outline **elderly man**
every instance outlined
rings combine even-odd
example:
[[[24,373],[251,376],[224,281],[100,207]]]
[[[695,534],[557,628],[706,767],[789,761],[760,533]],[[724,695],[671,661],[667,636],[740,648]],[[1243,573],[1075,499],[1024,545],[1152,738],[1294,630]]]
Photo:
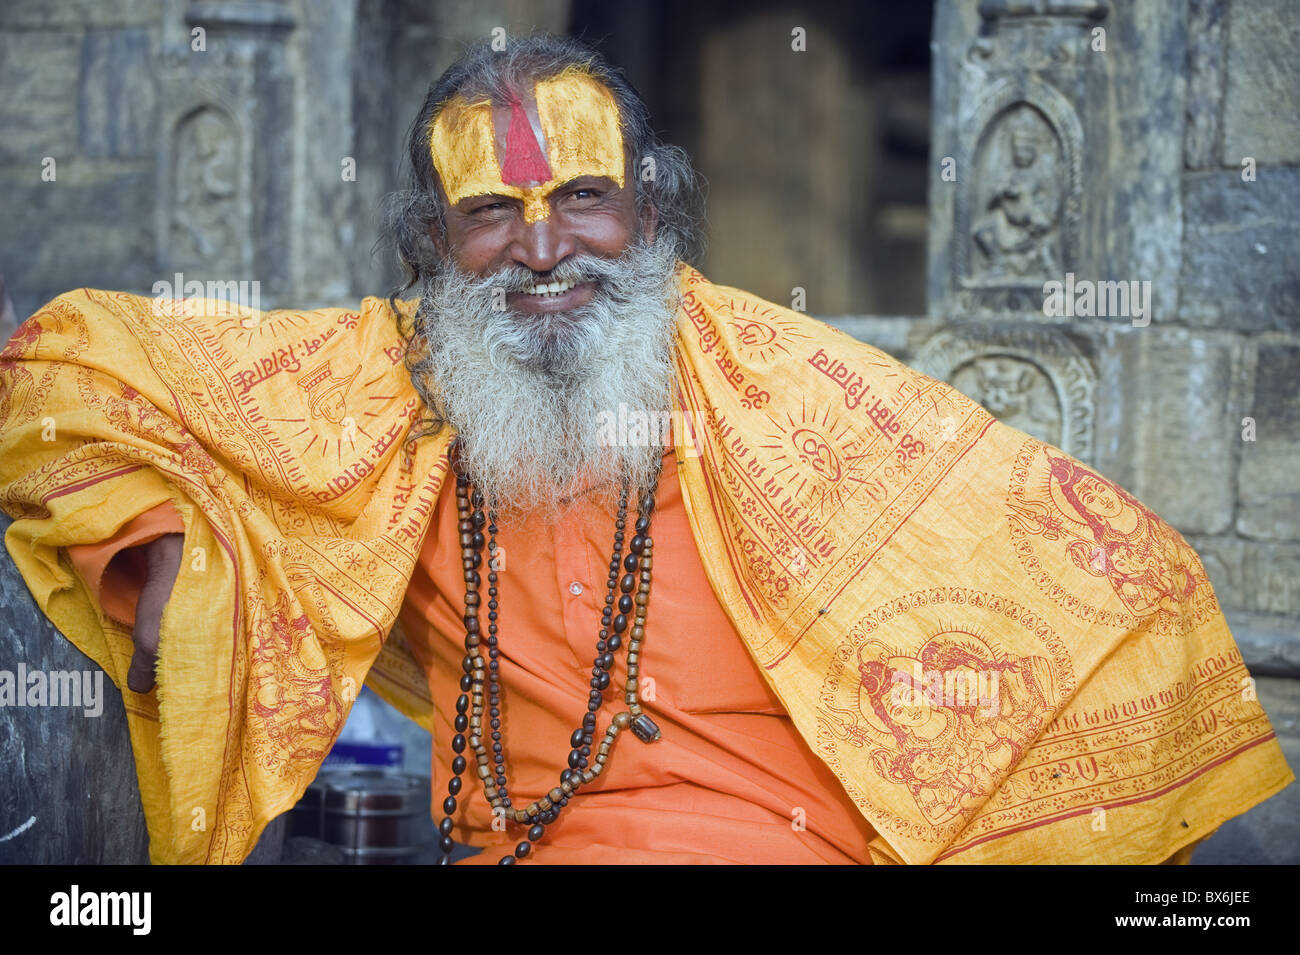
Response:
[[[445,851],[455,838],[486,848],[484,862],[1161,862],[1292,780],[1196,555],[1177,533],[1128,494],[1058,450],[1000,424],[963,395],[805,316],[710,282],[684,262],[695,248],[695,178],[683,154],[656,141],[641,100],[599,57],[569,41],[538,37],[471,52],[438,80],[411,130],[412,188],[394,203],[389,225],[419,303],[367,299],[359,310],[253,312],[86,290],[57,298],[24,325],[2,356],[0,501],[15,518],[8,547],[49,617],[124,686],[155,861],[237,862],[312,780],[363,679],[435,734],[435,805]]]

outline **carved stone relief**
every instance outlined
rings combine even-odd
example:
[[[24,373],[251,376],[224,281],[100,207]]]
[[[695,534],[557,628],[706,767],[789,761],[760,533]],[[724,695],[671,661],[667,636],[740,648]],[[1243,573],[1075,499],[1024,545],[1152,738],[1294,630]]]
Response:
[[[1002,421],[1086,461],[1092,455],[1094,440],[1096,373],[1092,365],[1066,336],[1055,329],[1036,326],[997,326],[973,325],[943,330],[928,340],[918,351],[912,365],[924,373],[946,381],[976,401]]]
[[[1047,372],[1036,362],[1012,355],[990,353],[973,358],[954,369],[948,381],[962,392],[974,398],[998,419],[1058,447],[1062,430],[1062,408]]]
[[[205,105],[188,113],[177,125],[173,139],[174,156],[170,232],[173,261],[178,264],[201,264],[209,268],[218,263],[239,264],[240,211],[238,201],[240,190],[238,128],[232,117],[216,106]]]
[[[1042,81],[1023,76],[1003,79],[994,84],[969,117],[962,134],[964,151],[956,166],[968,174],[959,182],[953,235],[955,280],[970,308],[1033,312],[1042,309],[1042,285],[1077,267],[1081,225],[1083,133],[1077,114],[1060,92]]]
[[[971,278],[983,282],[1046,281],[1062,273],[1062,218],[1064,198],[1061,182],[1062,149],[1053,129],[1040,111],[1022,102],[997,117],[984,137],[975,165],[976,196],[970,239],[974,245],[970,262]]]

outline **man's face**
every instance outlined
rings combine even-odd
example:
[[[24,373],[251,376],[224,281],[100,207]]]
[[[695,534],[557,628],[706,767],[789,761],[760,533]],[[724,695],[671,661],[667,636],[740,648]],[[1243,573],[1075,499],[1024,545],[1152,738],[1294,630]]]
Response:
[[[669,412],[675,367],[672,358],[678,303],[676,239],[669,233],[655,234],[655,216],[638,220],[632,164],[624,148],[616,103],[607,89],[582,72],[567,72],[514,93],[505,105],[455,97],[439,114],[430,131],[430,149],[446,204],[446,235],[432,235],[444,257],[425,277],[412,332],[428,346],[410,371],[417,388],[459,433],[461,462],[485,496],[503,509],[558,515],[576,495],[590,489],[613,500],[623,480],[640,489],[651,485],[664,452],[652,442],[611,441],[606,425],[612,415],[661,417]]]
[[[439,117],[430,140],[447,207],[445,245],[437,235],[434,239],[462,270],[484,278],[514,266],[526,268],[536,277],[530,290],[506,289],[505,305],[513,312],[527,314],[561,313],[590,303],[598,291],[592,282],[557,282],[562,288],[545,288],[553,283],[552,271],[562,262],[584,256],[616,259],[628,249],[638,232],[649,241],[654,226],[637,215],[631,158],[624,155],[615,102],[606,89],[587,76],[572,75],[539,84],[513,104],[453,104]],[[520,164],[520,155],[532,157],[533,165]]]

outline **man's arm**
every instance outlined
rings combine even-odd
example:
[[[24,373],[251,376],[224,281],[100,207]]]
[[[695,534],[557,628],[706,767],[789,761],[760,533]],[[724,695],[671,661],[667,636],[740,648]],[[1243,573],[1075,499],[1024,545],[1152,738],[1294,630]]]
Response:
[[[171,504],[163,504],[141,515],[126,525],[112,538],[99,544],[68,547],[69,558],[108,616],[133,628],[134,653],[126,681],[133,692],[146,693],[154,687],[162,614],[177,577],[184,548],[183,522]]]

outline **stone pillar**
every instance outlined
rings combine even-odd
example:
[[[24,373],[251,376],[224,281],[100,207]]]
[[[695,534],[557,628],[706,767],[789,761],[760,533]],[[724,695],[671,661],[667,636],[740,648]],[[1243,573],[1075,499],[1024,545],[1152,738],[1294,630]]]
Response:
[[[298,20],[288,3],[190,2],[179,9],[173,4],[161,33],[161,67],[158,82],[160,136],[157,145],[156,235],[159,280],[173,283],[175,273],[200,282],[258,282],[258,301],[246,303],[268,307],[291,290],[295,253],[292,222],[296,144],[294,84],[287,59],[286,39]]]
[[[80,286],[145,289],[155,280],[153,218],[155,183],[153,158],[158,131],[154,75],[157,69],[157,33],[163,2],[50,4],[41,0],[8,0],[0,5],[0,185],[0,267],[20,322],[57,293]],[[7,338],[13,327],[0,318],[0,338]]]
[[[1094,0],[951,0],[936,7],[936,49],[946,52],[935,64],[928,311],[936,321],[990,327],[951,334],[981,340],[968,357],[972,397],[1014,409],[1021,403],[1039,408],[1040,426],[1026,418],[1021,426],[1083,458],[1123,484],[1184,532],[1220,533],[1232,523],[1235,429],[1230,412],[1243,358],[1239,341],[1185,326],[1178,313],[1184,226],[1182,177],[1187,120],[1188,23],[1186,5],[1178,0],[1123,5]],[[947,376],[962,370],[933,362],[927,351],[923,369]],[[1082,356],[1090,369],[1084,376],[1063,366]],[[987,371],[995,355],[998,373]],[[1198,491],[1187,493],[1191,475]]]
[[[1084,458],[1135,493],[1198,546],[1249,659],[1272,672],[1300,674],[1300,588],[1294,584],[1300,543],[1295,474],[1300,462],[1294,375],[1300,364],[1300,296],[1290,263],[1300,252],[1300,229],[1290,214],[1300,201],[1300,140],[1284,117],[1300,107],[1300,73],[1287,50],[1300,33],[1300,10],[1282,0],[1158,0],[1136,5],[1080,0],[947,0],[936,7],[928,322],[911,329],[908,355],[921,369],[953,381],[1001,417]],[[1108,313],[1101,283],[1135,281],[1151,288],[1147,315]],[[1049,309],[1047,283],[1066,287],[1072,276],[1076,288],[1096,282],[1095,314]]]
[[[1073,271],[1078,278],[1140,277],[1154,284],[1155,313],[1170,318],[1176,302],[1181,230],[1180,176],[1184,119],[1186,32],[1183,2],[1159,0],[1132,6],[1090,0],[951,0],[936,6],[935,48],[943,52],[935,64],[932,156],[941,166],[930,179],[931,231],[928,310],[931,315],[1042,317],[1042,283]]]

